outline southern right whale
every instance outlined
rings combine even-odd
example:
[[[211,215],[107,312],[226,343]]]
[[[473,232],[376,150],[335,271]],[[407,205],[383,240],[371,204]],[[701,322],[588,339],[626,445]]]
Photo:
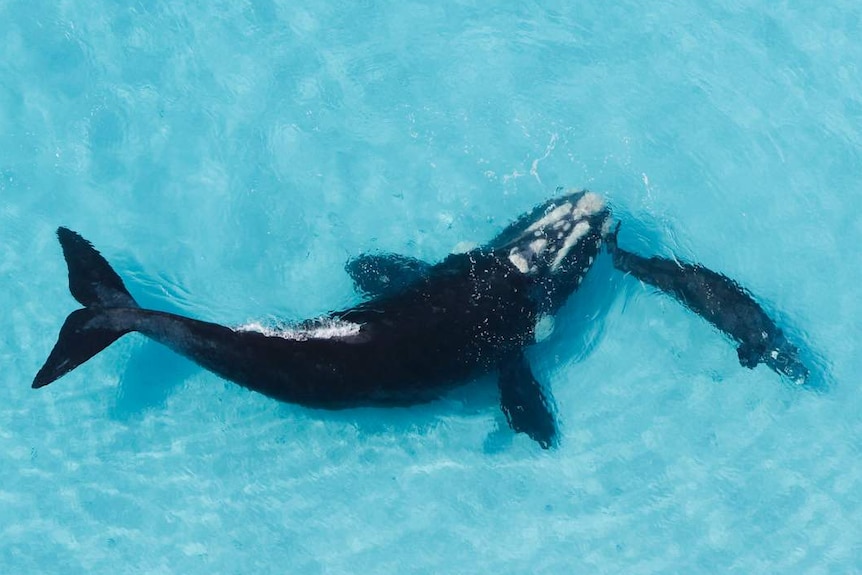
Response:
[[[613,258],[614,266],[671,295],[737,342],[740,364],[753,369],[760,362],[798,383],[805,383],[809,373],[795,348],[749,293],[727,277],[700,266],[655,257],[646,259],[617,246],[617,229],[610,234],[610,210],[598,194],[584,191],[564,193],[521,216],[487,244],[462,254],[451,254],[436,265],[397,254],[364,255],[348,262],[347,271],[367,300],[353,307],[289,326],[272,329],[257,325],[230,327],[169,313],[141,308],[103,256],[79,234],[61,226],[56,232],[67,264],[70,293],[83,307],[69,314],[54,346],[31,386],[44,387],[82,364],[127,333],[139,332],[224,378],[271,397],[305,406],[334,409],[366,405],[407,405],[430,401],[477,375],[496,372],[501,408],[511,428],[548,448],[558,443],[558,434],[553,397],[535,377],[523,351],[536,341],[542,326],[579,287],[605,242]]]
[[[525,433],[546,449],[557,443],[557,429],[552,397],[535,378],[523,350],[536,340],[536,324],[557,311],[580,284],[596,258],[609,225],[610,211],[598,194],[582,191],[567,193],[546,202],[516,220],[487,244],[463,254],[453,254],[433,265],[410,258],[389,254],[362,256],[347,266],[348,271],[370,299],[356,306],[283,329],[250,326],[235,328],[140,307],[103,256],[81,235],[62,227],[56,231],[68,266],[70,294],[84,307],[72,312],[62,326],[56,344],[32,383],[32,388],[44,387],[88,360],[126,333],[140,332],[224,378],[271,397],[307,406],[335,409],[363,405],[406,405],[433,400],[473,376],[496,371],[502,411],[513,430]]]

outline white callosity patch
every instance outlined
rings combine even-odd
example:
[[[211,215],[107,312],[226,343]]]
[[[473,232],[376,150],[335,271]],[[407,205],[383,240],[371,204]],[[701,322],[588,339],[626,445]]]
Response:
[[[571,203],[567,202],[552,210],[543,217],[532,224],[527,228],[527,232],[532,232],[537,230],[541,230],[561,220],[569,215],[572,208]]]
[[[510,250],[509,257],[510,262],[522,273],[526,274],[536,272],[535,260],[542,255],[548,244],[547,238],[539,237],[530,243],[527,250],[523,250],[515,246]]]
[[[519,252],[518,248],[513,248],[510,252],[509,259],[512,264],[522,273],[526,274],[530,271],[530,267],[529,263],[525,257]]]
[[[275,327],[265,326],[258,322],[253,322],[236,328],[235,331],[244,332],[257,332],[269,337],[279,337],[285,339],[297,341],[305,341],[315,339],[342,339],[357,335],[362,325],[331,318],[323,318],[295,326],[279,326]]]
[[[605,202],[601,196],[592,192],[586,192],[579,200],[572,212],[572,217],[577,220],[586,217],[593,215],[605,208]]]
[[[562,246],[556,254],[551,266],[551,270],[556,270],[560,265],[568,253],[577,243],[584,236],[590,231],[590,224],[586,221],[582,220],[576,224],[572,231],[565,240]]]
[[[605,209],[605,202],[599,195],[591,192],[586,192],[575,202],[567,201],[560,205],[548,209],[543,216],[528,226],[520,237],[516,246],[511,248],[508,259],[517,270],[525,274],[532,274],[537,272],[540,260],[547,262],[551,257],[550,266],[551,271],[556,271],[571,251],[587,234],[591,229],[589,218]]]
[[[599,212],[605,208],[605,203],[600,195],[590,192],[586,192],[578,201],[571,213],[571,218],[577,221],[577,223],[567,237],[552,262],[551,269],[556,270],[561,264],[570,251],[590,230],[590,223],[585,219]],[[589,263],[592,264],[592,257]]]
[[[543,238],[539,238],[530,243],[530,249],[534,254],[538,254],[544,251],[548,243],[547,239]]]

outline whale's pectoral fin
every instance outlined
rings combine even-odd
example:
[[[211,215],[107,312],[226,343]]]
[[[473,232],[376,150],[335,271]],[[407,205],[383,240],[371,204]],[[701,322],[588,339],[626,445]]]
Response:
[[[603,240],[605,243],[607,251],[612,255],[616,254],[618,250],[618,235],[620,230],[621,224],[619,220],[613,230],[608,232],[603,238]]]
[[[400,255],[399,254],[363,254],[348,261],[345,268],[359,290],[372,297],[376,297],[398,293],[410,285],[427,276],[431,264],[418,259]]]
[[[540,444],[542,448],[547,449],[557,444],[557,430],[552,399],[542,388],[533,375],[524,353],[518,353],[500,365],[499,383],[501,408],[511,428],[516,432],[525,433]]]
[[[740,364],[744,367],[751,369],[753,369],[757,366],[761,359],[765,349],[760,349],[754,346],[746,344],[742,344],[737,348],[737,352]]]

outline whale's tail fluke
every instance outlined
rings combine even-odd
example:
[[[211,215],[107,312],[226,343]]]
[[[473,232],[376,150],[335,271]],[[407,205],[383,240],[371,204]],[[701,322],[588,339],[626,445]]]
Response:
[[[100,253],[86,240],[78,234],[61,226],[56,232],[68,266],[69,288],[72,296],[85,307],[70,313],[60,331],[58,340],[45,363],[36,376],[32,384],[32,388],[40,388],[49,384],[90,359],[123,335],[131,331],[131,322],[124,326],[120,320],[129,314],[111,314],[107,310],[139,308],[120,278]]]

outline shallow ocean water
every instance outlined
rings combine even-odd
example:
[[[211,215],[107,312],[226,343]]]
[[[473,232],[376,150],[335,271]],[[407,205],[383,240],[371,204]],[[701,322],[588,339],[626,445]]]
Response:
[[[0,1],[0,287],[5,319],[0,338],[0,573],[841,573],[862,572],[862,412],[860,338],[862,119],[862,10],[854,3],[703,2],[653,7],[636,2],[528,3],[514,8],[476,3],[219,1],[209,2]],[[559,184],[605,194],[624,223],[620,242],[632,250],[694,260],[731,276],[751,290],[807,348],[820,370],[822,390],[796,389],[765,368],[742,369],[732,346],[703,321],[670,300],[613,271],[605,257],[556,319],[553,337],[529,352],[537,372],[554,390],[563,432],[560,448],[547,452],[506,430],[491,379],[480,380],[432,404],[404,409],[310,410],[250,394],[132,335],[46,389],[29,388],[74,303],[54,230],[61,224],[78,231],[100,248],[142,304],[233,325],[273,318],[304,319],[359,301],[342,266],[349,257],[379,249],[436,261],[460,245],[486,241],[514,217],[551,196]]]

